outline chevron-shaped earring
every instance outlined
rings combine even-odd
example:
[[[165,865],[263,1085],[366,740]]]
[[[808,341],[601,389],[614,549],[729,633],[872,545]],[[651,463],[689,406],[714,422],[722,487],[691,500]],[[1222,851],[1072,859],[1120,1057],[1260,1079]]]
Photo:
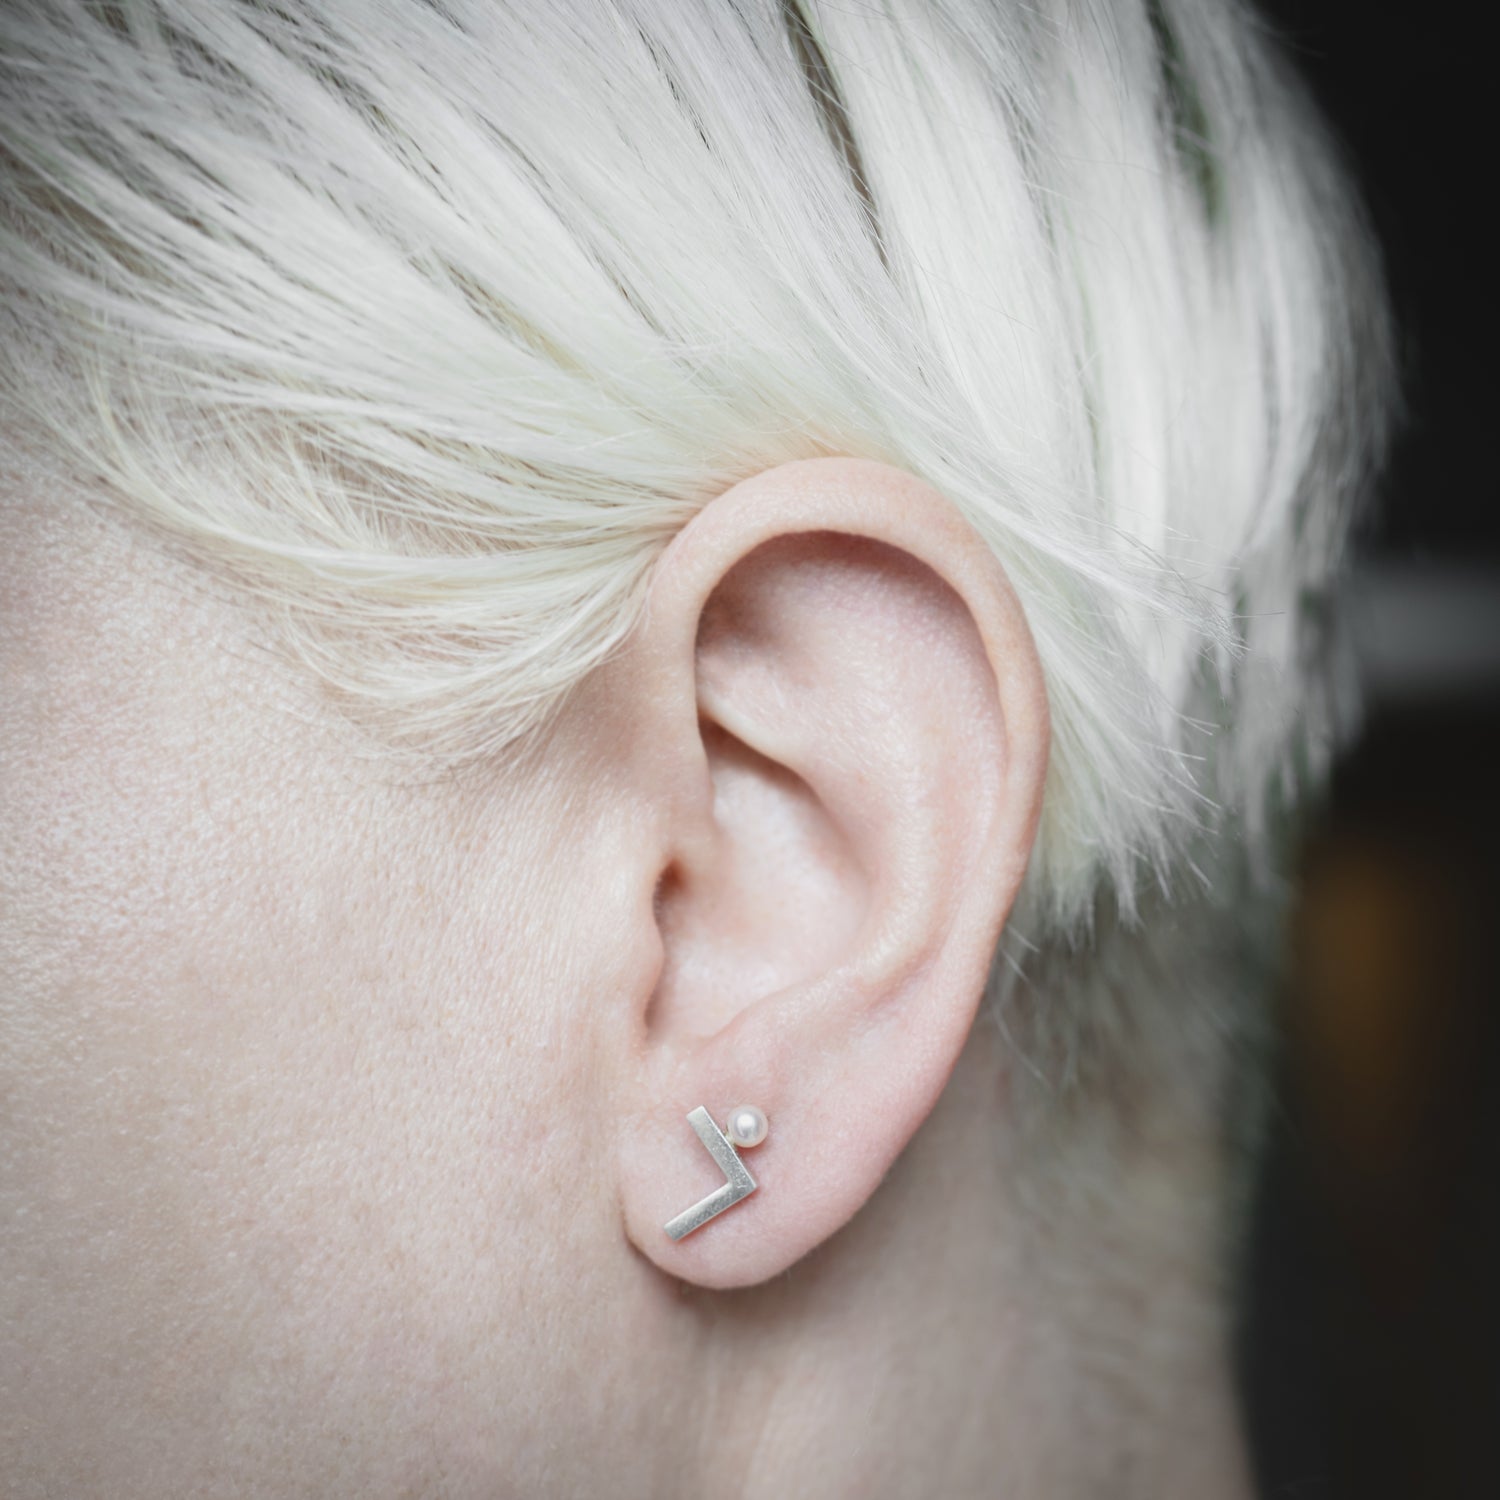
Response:
[[[756,1191],[757,1184],[743,1164],[735,1148],[748,1149],[760,1144],[768,1134],[768,1122],[764,1112],[754,1105],[741,1105],[732,1110],[727,1119],[727,1135],[719,1129],[706,1109],[700,1105],[685,1117],[726,1176],[726,1183],[666,1224],[665,1231],[676,1242]]]

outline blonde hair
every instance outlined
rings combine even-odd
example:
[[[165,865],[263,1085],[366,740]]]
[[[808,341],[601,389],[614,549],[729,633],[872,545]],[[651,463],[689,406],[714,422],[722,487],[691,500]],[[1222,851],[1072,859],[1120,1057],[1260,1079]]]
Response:
[[[1085,930],[1103,891],[1129,922],[1144,881],[1167,884],[1208,829],[1261,839],[1268,791],[1327,753],[1315,597],[1381,452],[1391,400],[1391,348],[1376,258],[1328,141],[1257,25],[1234,0],[872,0],[866,4],[612,0],[255,3],[251,0],[15,0],[0,12],[1,421],[223,564],[280,612],[294,647],[386,742],[447,759],[491,755],[544,723],[563,695],[629,635],[654,558],[697,509],[731,483],[787,459],[839,453],[876,457],[917,473],[948,496],[1002,557],[1027,610],[1046,670],[1055,733],[1044,819],[1018,932],[1031,943]]]

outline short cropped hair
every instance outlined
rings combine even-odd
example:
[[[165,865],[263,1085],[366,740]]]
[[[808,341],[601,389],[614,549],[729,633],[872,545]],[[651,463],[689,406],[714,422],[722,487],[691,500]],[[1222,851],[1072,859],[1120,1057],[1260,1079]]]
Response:
[[[1102,910],[1128,928],[1152,893],[1193,885],[1202,849],[1230,842],[1253,864],[1283,803],[1326,761],[1330,731],[1319,606],[1384,448],[1393,402],[1393,352],[1378,259],[1335,149],[1259,22],[1238,0],[697,0],[297,0],[14,0],[0,11],[0,417],[9,441],[36,446],[224,568],[277,612],[287,641],[384,745],[452,763],[493,755],[543,726],[570,688],[626,641],[662,547],[718,491],[781,461],[844,453],[900,465],[945,494],[1001,557],[1026,609],[1045,671],[1054,735],[1042,824],[1007,956],[1085,941]]]

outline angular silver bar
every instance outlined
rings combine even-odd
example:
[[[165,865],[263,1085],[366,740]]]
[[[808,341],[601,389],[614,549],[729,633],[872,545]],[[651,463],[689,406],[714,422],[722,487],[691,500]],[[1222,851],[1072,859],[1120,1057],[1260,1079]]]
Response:
[[[719,1129],[705,1108],[699,1105],[685,1117],[727,1178],[726,1183],[666,1224],[665,1231],[676,1242],[755,1191],[757,1186],[732,1145]]]

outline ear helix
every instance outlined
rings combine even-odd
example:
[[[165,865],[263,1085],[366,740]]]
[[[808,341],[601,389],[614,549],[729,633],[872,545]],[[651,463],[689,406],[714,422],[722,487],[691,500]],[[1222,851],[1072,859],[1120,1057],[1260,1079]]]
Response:
[[[754,1105],[740,1105],[731,1110],[726,1121],[727,1134],[719,1129],[706,1109],[699,1105],[685,1117],[726,1176],[725,1184],[668,1222],[664,1231],[677,1242],[756,1191],[757,1184],[741,1161],[736,1148],[749,1149],[763,1142],[768,1132],[768,1121],[764,1112]]]

